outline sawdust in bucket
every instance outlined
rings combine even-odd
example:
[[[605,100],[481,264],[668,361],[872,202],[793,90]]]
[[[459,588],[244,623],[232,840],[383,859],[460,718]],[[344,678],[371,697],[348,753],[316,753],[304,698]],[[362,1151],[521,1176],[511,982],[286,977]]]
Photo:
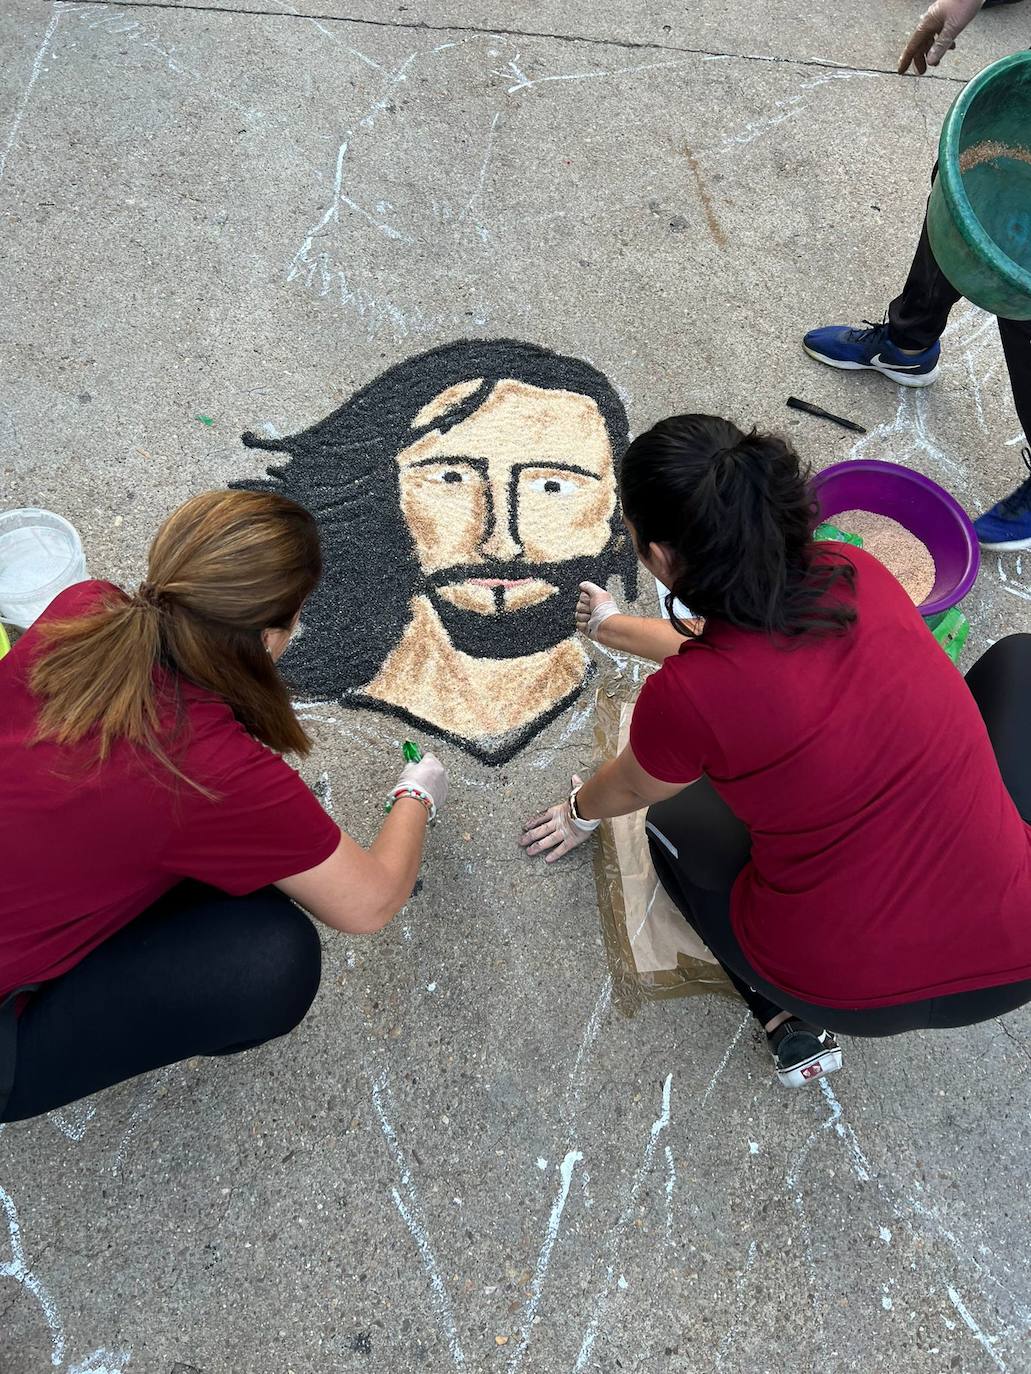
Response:
[[[898,580],[916,605],[920,605],[929,595],[934,585],[936,573],[933,558],[924,543],[900,523],[891,518],[868,511],[857,509],[834,514],[833,523],[838,529],[859,535],[862,539],[864,549],[878,559]]]
[[[965,149],[961,154],[959,160],[960,171],[964,173],[987,162],[992,162],[1002,158],[1006,158],[1031,164],[1031,149],[1020,146],[1009,146],[995,140],[984,140]]]

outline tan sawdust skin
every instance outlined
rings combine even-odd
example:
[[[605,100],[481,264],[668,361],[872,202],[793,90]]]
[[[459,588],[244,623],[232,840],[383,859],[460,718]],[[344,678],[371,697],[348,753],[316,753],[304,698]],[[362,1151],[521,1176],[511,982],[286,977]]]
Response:
[[[864,510],[852,510],[833,515],[832,522],[839,530],[861,536],[864,550],[878,559],[898,580],[916,605],[920,605],[931,592],[935,579],[935,566],[929,550],[917,537],[896,520]]]

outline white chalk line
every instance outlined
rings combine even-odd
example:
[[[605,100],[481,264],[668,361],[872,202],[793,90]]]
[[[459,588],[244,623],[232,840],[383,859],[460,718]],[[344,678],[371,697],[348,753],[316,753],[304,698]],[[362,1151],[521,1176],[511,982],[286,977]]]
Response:
[[[17,1210],[12,1198],[4,1188],[0,1186],[0,1206],[5,1214],[9,1233],[10,1259],[0,1262],[0,1278],[11,1278],[34,1297],[39,1305],[49,1332],[51,1343],[51,1364],[57,1369],[63,1362],[66,1344],[63,1322],[55,1302],[48,1289],[27,1264]]]
[[[699,1104],[699,1110],[704,1108],[712,1094],[746,1028],[753,1019],[751,1012],[746,1011],[732,1039],[711,1078],[704,1092]]]
[[[613,984],[611,976],[606,976],[601,986],[571,1068],[566,1092],[561,1112],[568,1134],[569,1148],[576,1147],[575,1130],[583,1093],[583,1073],[585,1063],[600,1029],[601,1022],[611,1003]]]
[[[384,71],[383,65],[372,58],[367,54],[344,42],[337,33],[333,32],[316,18],[305,15],[294,5],[287,0],[280,0],[290,12],[305,19],[335,44],[364,64],[377,71]]]
[[[393,1201],[418,1251],[428,1278],[440,1327],[449,1348],[453,1362],[459,1368],[464,1367],[465,1361],[451,1302],[444,1284],[429,1237],[417,1190],[395,1130],[387,1116],[383,1100],[390,1087],[386,1069],[374,1077],[370,1070],[366,1069],[370,1081],[373,1103],[381,1130],[396,1167],[406,1198],[402,1198],[397,1188],[392,1188]]]
[[[677,1177],[674,1158],[671,1146],[666,1144],[664,1154],[666,1163],[665,1204],[666,1209],[665,1226],[667,1244],[672,1244],[673,1238],[674,1221],[673,1200]]]
[[[209,99],[225,104],[249,118],[260,120],[268,118],[266,113],[223,94],[215,88],[210,77],[192,68],[186,67],[174,57],[175,47],[167,48],[157,41],[161,31],[155,26],[145,27],[141,20],[130,20],[126,23],[117,15],[106,14],[94,19],[98,6],[60,4],[59,9],[61,13],[92,21],[87,24],[91,30],[99,29],[109,37],[116,37],[135,44],[142,50],[150,50],[162,58],[168,70],[202,84],[205,96]],[[272,120],[284,123],[283,116],[272,115]],[[101,11],[109,7],[101,4]]]
[[[506,70],[495,70],[493,74],[515,82],[507,88],[509,95],[543,84],[557,82],[563,83],[629,75],[653,70],[686,67],[687,63],[680,61],[667,61],[641,64],[613,69],[600,68],[581,72],[551,74],[536,78],[530,78],[517,66],[520,55],[517,51],[515,58],[509,61]]]
[[[892,1177],[889,1181],[876,1172],[862,1148],[854,1129],[844,1118],[841,1104],[828,1082],[824,1078],[818,1083],[823,1097],[830,1108],[829,1117],[809,1136],[786,1177],[786,1184],[795,1191],[794,1204],[803,1227],[803,1240],[805,1244],[807,1227],[803,1197],[799,1182],[802,1166],[820,1134],[831,1132],[845,1144],[852,1173],[860,1183],[872,1182],[887,1203],[893,1215],[915,1239],[922,1238],[912,1216],[919,1216],[930,1223],[935,1235],[947,1244],[959,1261],[969,1263],[986,1279],[997,1287],[1013,1302],[1016,1316],[1025,1328],[1031,1324],[1031,1312],[1017,1296],[973,1254],[972,1247],[960,1240],[934,1213],[910,1193],[900,1179]],[[964,1305],[964,1321],[970,1331],[990,1353],[998,1368],[1005,1369],[1005,1365],[991,1343],[998,1338],[986,1336]],[[951,1299],[957,1290],[934,1255],[927,1255],[928,1261]],[[888,1190],[889,1184],[897,1193],[892,1197]],[[987,1300],[987,1295],[982,1291],[979,1295]],[[982,1246],[982,1252],[992,1253]]]
[[[39,77],[49,48],[59,23],[61,12],[55,8],[41,44],[35,56],[28,81],[19,104],[3,151],[0,155],[0,182],[2,182],[5,172],[8,158],[12,151],[23,121],[31,95]]]
[[[724,1361],[730,1352],[735,1338],[745,1321],[745,1311],[743,1301],[744,1292],[758,1253],[757,1242],[753,1238],[749,1246],[744,1268],[736,1277],[734,1291],[733,1310],[737,1314],[722,1338],[714,1356],[714,1368],[717,1372],[722,1371]]]
[[[559,1189],[553,1204],[538,1257],[529,1297],[525,1309],[519,1337],[519,1343],[509,1362],[509,1374],[516,1374],[522,1366],[529,1345],[535,1319],[553,1250],[557,1241],[562,1216],[569,1193],[573,1172],[577,1164],[583,1160],[583,1154],[577,1150],[569,1150],[560,1166],[560,1180]]]
[[[621,1239],[632,1221],[638,1195],[645,1179],[650,1173],[659,1138],[669,1125],[671,1113],[671,1092],[672,1074],[668,1074],[663,1083],[660,1113],[651,1126],[640,1165],[635,1173],[623,1210],[608,1236],[606,1246],[608,1261],[605,1279],[594,1297],[592,1315],[584,1334],[574,1368],[573,1374],[580,1374],[586,1365],[598,1336],[608,1308],[618,1287],[612,1281],[616,1271],[616,1259]]]
[[[541,750],[530,762],[530,766],[536,769],[543,769],[549,767],[561,749],[587,724],[593,719],[594,703],[592,699],[579,706],[575,705],[570,706],[569,716],[555,744]]]
[[[99,1347],[79,1362],[68,1366],[66,1374],[122,1374],[131,1360],[132,1352],[130,1348],[117,1351]]]
[[[517,1370],[525,1357],[562,1215],[566,1204],[575,1166],[583,1162],[584,1155],[577,1145],[577,1119],[582,1101],[584,1067],[599,1032],[602,1020],[611,1003],[612,977],[606,976],[597,996],[575,1056],[560,1111],[567,1135],[567,1148],[560,1174],[560,1185],[545,1232],[521,1329],[520,1342],[513,1355],[510,1370]],[[585,1208],[590,1209],[593,1205],[590,1188],[590,1174],[585,1165],[579,1173],[581,1191]]]
[[[994,1338],[987,1335],[982,1329],[966,1307],[956,1289],[950,1285],[946,1290],[948,1296],[963,1322],[976,1340],[983,1348],[997,1368],[1004,1373],[1009,1368],[994,1348]]]
[[[63,1108],[53,1110],[47,1114],[48,1119],[66,1138],[77,1143],[83,1139],[90,1123],[96,1115],[97,1107],[95,1102],[91,1097],[81,1101],[69,1104]]]
[[[834,81],[870,76],[874,74],[845,70],[836,70],[821,76],[802,82],[797,94],[774,102],[774,113],[747,123],[736,132],[728,135],[723,144],[724,148],[748,145],[773,129],[803,112],[810,91]]]
[[[468,217],[472,220],[480,239],[485,243],[490,241],[490,233],[480,222],[478,216],[473,214],[474,207],[481,201],[493,152],[498,124],[502,120],[500,111],[494,114],[488,133],[487,144],[476,185],[466,205],[459,215],[460,221]]]
[[[128,1149],[143,1120],[153,1108],[159,1097],[165,1084],[177,1066],[172,1064],[151,1075],[149,1079],[144,1085],[139,1099],[134,1107],[128,1124],[121,1138],[111,1172],[117,1175],[124,1165]]]
[[[961,465],[945,453],[931,437],[928,429],[927,396],[923,392],[915,393],[913,388],[901,388],[894,420],[882,423],[856,441],[849,453],[849,459],[861,458],[871,445],[885,443],[890,449],[891,457],[896,461],[915,452],[923,454],[930,464],[947,470],[953,483],[963,476]],[[902,440],[901,444],[891,443],[897,437]]]
[[[422,54],[416,51],[409,54],[396,70],[387,76],[383,92],[346,131],[338,147],[335,168],[333,189],[329,203],[320,218],[311,227],[288,267],[286,281],[293,281],[301,272],[302,266],[311,265],[310,254],[314,241],[331,222],[339,222],[340,206],[343,201],[343,178],[346,155],[350,144],[359,129],[371,128],[378,116],[389,103],[395,87],[407,79],[408,68]],[[349,206],[358,209],[368,218],[368,214],[349,199]]]

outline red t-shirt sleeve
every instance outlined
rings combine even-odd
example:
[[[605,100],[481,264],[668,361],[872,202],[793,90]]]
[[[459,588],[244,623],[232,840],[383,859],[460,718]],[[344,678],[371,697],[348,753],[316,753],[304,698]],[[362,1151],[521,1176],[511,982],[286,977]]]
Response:
[[[231,743],[232,763],[221,775],[205,782],[218,797],[212,802],[190,787],[181,788],[177,820],[164,855],[164,866],[177,876],[205,882],[232,895],[244,895],[285,878],[309,870],[327,859],[337,848],[341,832],[293,768],[238,726]]]
[[[687,667],[682,655],[677,655],[646,680],[633,711],[630,732],[630,747],[638,764],[653,778],[671,784],[688,784],[696,781],[705,770],[705,761],[711,739],[711,734],[678,677]]]

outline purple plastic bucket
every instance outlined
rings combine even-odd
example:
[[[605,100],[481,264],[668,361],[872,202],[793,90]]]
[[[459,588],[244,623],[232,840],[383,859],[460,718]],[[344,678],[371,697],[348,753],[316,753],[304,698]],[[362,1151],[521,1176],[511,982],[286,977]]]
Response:
[[[837,514],[858,508],[896,520],[924,543],[933,558],[936,574],[931,592],[918,608],[926,618],[946,610],[963,599],[975,582],[980,567],[980,551],[972,522],[957,501],[937,483],[904,465],[878,460],[855,459],[831,466],[811,478],[811,489],[817,501],[821,520],[832,522]]]

